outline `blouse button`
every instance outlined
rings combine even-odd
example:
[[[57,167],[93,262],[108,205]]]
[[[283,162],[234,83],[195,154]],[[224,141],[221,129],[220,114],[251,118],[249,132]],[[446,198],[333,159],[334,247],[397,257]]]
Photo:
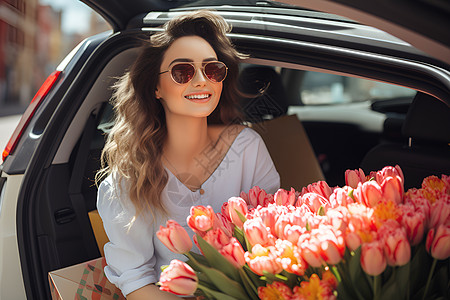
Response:
[[[200,192],[199,190],[200,195],[203,195],[205,193],[204,189],[200,189]]]

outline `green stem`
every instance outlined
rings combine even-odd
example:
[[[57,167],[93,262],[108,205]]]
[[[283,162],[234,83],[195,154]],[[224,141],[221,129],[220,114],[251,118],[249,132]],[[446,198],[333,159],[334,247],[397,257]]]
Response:
[[[429,288],[434,271],[435,268],[437,263],[437,259],[434,259],[429,273],[427,281],[424,292],[422,299],[423,300],[425,299]]]
[[[373,281],[373,300],[378,299],[378,295],[380,286],[380,276],[378,275],[376,276],[374,276]]]

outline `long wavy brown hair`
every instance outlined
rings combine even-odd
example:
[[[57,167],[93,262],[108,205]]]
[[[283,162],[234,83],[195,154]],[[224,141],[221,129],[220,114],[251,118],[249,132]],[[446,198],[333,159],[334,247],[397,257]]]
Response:
[[[149,211],[154,217],[156,212],[167,216],[168,212],[161,201],[161,194],[168,180],[168,175],[161,161],[163,147],[167,134],[164,108],[156,98],[155,92],[159,77],[160,68],[164,53],[176,39],[186,36],[199,36],[206,40],[216,52],[218,59],[226,64],[228,68],[228,74],[223,83],[223,88],[219,104],[208,118],[208,124],[228,124],[241,122],[240,113],[237,107],[239,92],[237,88],[238,69],[239,59],[246,57],[237,51],[226,34],[232,30],[222,17],[210,11],[197,11],[175,17],[165,24],[162,31],[153,35],[144,43],[136,60],[128,72],[121,76],[113,87],[114,91],[111,101],[113,105],[115,114],[115,123],[107,138],[106,144],[102,153],[102,169],[97,175],[97,181],[112,173],[119,175],[120,181],[126,179],[129,198],[136,208],[136,217],[143,212]]]

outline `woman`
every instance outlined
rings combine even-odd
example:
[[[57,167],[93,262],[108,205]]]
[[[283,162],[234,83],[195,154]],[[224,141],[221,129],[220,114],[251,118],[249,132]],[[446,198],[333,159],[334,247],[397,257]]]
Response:
[[[108,265],[105,270],[108,279],[119,287],[128,299],[170,299],[173,295],[160,291],[154,284],[159,280],[160,266],[169,264],[173,258],[185,259],[169,251],[155,236],[157,229],[169,219],[175,220],[183,226],[193,235],[186,222],[191,205],[210,205],[217,213],[228,198],[257,185],[273,194],[279,187],[279,176],[260,136],[254,131],[239,124],[239,114],[236,107],[238,93],[236,87],[239,59],[244,56],[235,50],[226,34],[230,29],[227,23],[219,16],[207,11],[199,11],[177,17],[165,24],[164,30],[152,36],[129,71],[116,84],[113,99],[117,120],[109,136],[102,155],[102,163],[108,166],[102,172],[108,176],[99,187],[97,206],[110,242],[103,247]]]

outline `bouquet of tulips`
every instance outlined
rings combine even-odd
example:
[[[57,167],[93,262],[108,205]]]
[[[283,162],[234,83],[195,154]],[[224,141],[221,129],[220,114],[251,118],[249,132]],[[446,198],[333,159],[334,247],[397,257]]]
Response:
[[[156,235],[170,250],[187,255],[187,262],[173,260],[162,272],[159,284],[161,289],[179,295],[201,295],[209,299],[409,299],[449,299],[450,213],[450,175],[431,176],[424,179],[421,187],[404,191],[404,176],[399,166],[388,166],[377,172],[371,172],[367,177],[362,170],[347,170],[345,174],[346,186],[331,188],[324,180],[309,185],[301,191],[279,189],[273,196],[258,187],[224,202],[221,213],[214,213],[211,207],[193,206],[187,219],[188,225],[195,233],[193,240],[203,255],[190,251],[193,245],[185,229],[176,222],[169,220],[166,227],[162,226]]]

